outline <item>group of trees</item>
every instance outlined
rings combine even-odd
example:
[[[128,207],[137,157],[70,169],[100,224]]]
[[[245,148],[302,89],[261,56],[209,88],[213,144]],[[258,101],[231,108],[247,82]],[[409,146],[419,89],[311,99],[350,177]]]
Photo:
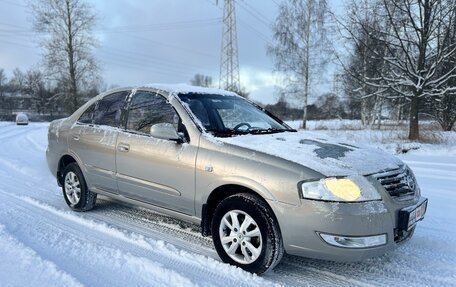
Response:
[[[8,119],[12,117],[14,111],[23,109],[28,110],[32,110],[38,115],[56,116],[66,114],[71,111],[72,107],[68,105],[65,85],[61,82],[57,82],[50,79],[45,73],[38,69],[30,69],[24,72],[18,68],[14,69],[11,77],[8,78],[4,70],[0,68],[0,116]],[[79,94],[81,98],[86,99],[98,94],[98,86],[92,86]]]
[[[364,125],[369,126],[377,119],[381,119],[382,112],[387,106],[391,110],[397,109],[396,113],[400,119],[407,111],[409,123],[409,139],[419,139],[419,115],[424,114],[430,115],[439,121],[443,129],[451,130],[456,120],[456,15],[456,2],[452,0],[347,0],[344,16],[324,16],[330,14],[326,0],[285,0],[280,3],[279,14],[274,25],[274,44],[267,48],[275,63],[276,70],[289,75],[287,79],[291,82],[281,94],[288,96],[299,95],[303,101],[303,127],[305,127],[307,101],[312,85],[312,79],[321,77],[322,73],[318,69],[324,68],[326,59],[336,56],[343,69],[344,98],[348,98],[348,114],[361,119]],[[341,36],[345,39],[344,46],[348,48],[342,52],[338,47],[327,49],[329,37],[333,43]],[[339,34],[335,35],[328,33],[331,21],[337,23]]]
[[[454,101],[456,92],[456,88],[454,80],[456,76],[456,68],[454,61],[456,54],[456,3],[452,0],[403,0],[399,1],[387,0],[371,0],[360,4],[355,1],[351,3],[349,25],[344,25],[344,29],[356,52],[350,55],[347,76],[347,83],[353,82],[359,88],[355,90],[361,104],[361,118],[363,122],[370,123],[376,111],[380,111],[383,103],[388,100],[396,100],[400,109],[404,104],[408,106],[409,116],[409,139],[419,139],[419,127],[418,123],[420,113],[426,113],[432,115],[442,123],[442,128],[451,129],[455,119]]]
[[[52,113],[55,108],[50,106],[49,98],[52,96],[52,91],[46,80],[44,75],[41,71],[32,69],[24,72],[17,68],[13,71],[13,75],[9,80],[3,69],[0,69],[0,101],[2,104],[4,114],[7,115],[14,109],[14,103],[12,100],[13,96],[18,95],[28,95],[27,99],[31,102],[27,103],[32,106],[39,113]]]
[[[299,97],[301,105],[302,127],[306,127],[310,94],[315,95],[315,87],[323,77],[327,64],[335,58],[340,65],[343,85],[343,92],[323,94],[312,106],[313,111],[317,108],[320,115],[326,117],[338,117],[359,118],[365,126],[372,126],[376,120],[379,124],[385,110],[398,119],[409,118],[409,139],[419,139],[419,117],[425,114],[437,120],[444,130],[452,130],[456,119],[456,2],[452,0],[345,0],[346,7],[342,16],[331,13],[327,0],[282,0],[279,4],[278,14],[272,28],[273,40],[267,47],[268,54],[272,57],[276,71],[280,73],[285,82],[280,92],[280,101],[271,108],[290,110],[287,104]],[[31,97],[39,113],[53,110],[52,102],[58,101],[68,114],[76,110],[85,98],[98,89],[100,81],[98,65],[91,52],[97,44],[91,33],[97,18],[91,8],[82,0],[35,0],[30,2],[34,28],[41,38],[44,55],[41,68],[23,72],[16,69],[10,79],[0,69],[0,101],[4,101],[4,94],[24,93]],[[198,73],[190,82],[195,85],[212,86],[212,78]],[[248,98],[248,91],[236,91]]]
[[[8,91],[8,95],[22,94],[32,99],[32,107],[39,113],[52,113],[57,102],[67,114],[76,110],[88,96],[93,95],[94,91],[98,89],[100,82],[98,65],[92,54],[92,49],[96,46],[96,41],[92,36],[92,32],[96,19],[92,9],[83,0],[35,0],[30,2],[34,29],[40,36],[44,56],[39,69],[33,69],[23,72],[18,69],[14,70],[11,78],[8,82],[4,71],[0,69],[0,99],[3,109],[8,109],[8,102],[4,96]]]

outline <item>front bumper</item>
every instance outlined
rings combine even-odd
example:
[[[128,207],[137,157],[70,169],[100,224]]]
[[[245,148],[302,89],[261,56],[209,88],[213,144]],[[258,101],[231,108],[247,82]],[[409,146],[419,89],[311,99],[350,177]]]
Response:
[[[428,199],[421,197],[411,202],[403,203],[377,201],[358,203],[339,203],[308,200],[302,200],[301,206],[291,206],[287,204],[274,202],[270,203],[279,222],[286,252],[293,255],[336,261],[358,261],[383,254],[398,247],[400,243],[411,237],[413,233],[414,225],[406,230],[401,227],[401,211],[418,206]],[[386,239],[384,244],[365,248],[352,248],[332,245],[323,240],[321,234],[326,234],[352,238],[385,235]]]

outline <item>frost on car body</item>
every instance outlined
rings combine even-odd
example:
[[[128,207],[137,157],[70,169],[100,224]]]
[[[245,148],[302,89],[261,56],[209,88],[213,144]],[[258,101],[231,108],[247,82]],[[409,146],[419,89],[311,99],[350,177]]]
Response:
[[[71,208],[78,211],[89,210],[95,203],[97,193],[123,201],[147,207],[187,221],[201,224],[203,235],[212,235],[217,252],[223,261],[236,265],[246,270],[260,274],[272,269],[280,260],[284,252],[302,256],[333,260],[351,261],[382,254],[393,249],[412,236],[416,223],[422,219],[426,211],[427,199],[423,198],[412,171],[398,159],[379,150],[321,137],[306,131],[298,132],[260,107],[231,92],[181,85],[154,85],[141,87],[116,89],[95,97],[68,118],[50,125],[47,157],[50,170],[56,177]]]

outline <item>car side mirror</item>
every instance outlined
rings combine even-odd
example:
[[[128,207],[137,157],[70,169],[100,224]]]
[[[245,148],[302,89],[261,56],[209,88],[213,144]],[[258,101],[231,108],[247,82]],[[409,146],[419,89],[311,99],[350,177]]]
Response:
[[[172,124],[168,123],[159,123],[151,126],[150,131],[151,136],[155,138],[169,140],[177,141],[178,142],[182,142],[182,139],[177,132],[175,128]]]

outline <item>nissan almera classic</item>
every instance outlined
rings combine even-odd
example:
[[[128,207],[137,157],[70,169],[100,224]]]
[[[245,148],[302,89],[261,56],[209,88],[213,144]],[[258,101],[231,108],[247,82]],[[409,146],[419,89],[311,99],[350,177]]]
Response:
[[[86,211],[93,208],[98,194],[150,208],[182,220],[200,224],[204,236],[212,236],[215,248],[222,260],[251,272],[261,274],[275,267],[284,253],[328,260],[355,261],[382,254],[395,248],[412,236],[417,222],[424,218],[428,200],[422,197],[413,172],[400,160],[377,149],[367,148],[324,138],[306,131],[298,132],[260,107],[231,92],[180,85],[151,85],[142,87],[111,90],[90,100],[68,118],[52,122],[49,127],[47,157],[49,168],[63,190],[63,197],[70,208],[76,211]]]

